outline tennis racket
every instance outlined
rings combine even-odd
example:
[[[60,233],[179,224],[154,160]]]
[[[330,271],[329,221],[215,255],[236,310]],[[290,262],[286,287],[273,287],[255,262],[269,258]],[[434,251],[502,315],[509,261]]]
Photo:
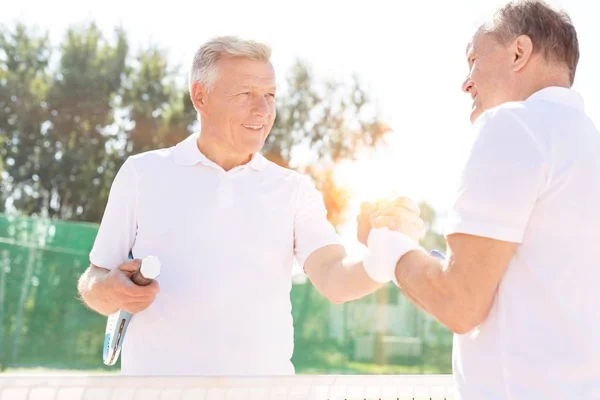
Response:
[[[119,310],[108,317],[106,326],[103,350],[103,361],[105,365],[110,366],[114,365],[118,359],[129,323],[132,316],[133,315],[123,310]],[[136,284],[142,286],[148,285],[160,274],[161,264],[157,257],[149,256],[142,260],[141,268],[133,274],[131,279]],[[129,259],[133,258],[131,253]]]

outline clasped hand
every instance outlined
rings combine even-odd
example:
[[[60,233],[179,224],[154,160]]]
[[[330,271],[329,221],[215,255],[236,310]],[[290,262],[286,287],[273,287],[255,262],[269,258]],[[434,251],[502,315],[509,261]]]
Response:
[[[422,250],[418,243],[423,236],[424,223],[420,215],[420,209],[414,202],[404,196],[376,203],[362,203],[361,212],[358,218],[358,240],[368,247],[368,252],[363,261],[363,265],[370,278],[375,282],[384,283],[392,281],[397,285],[396,274],[397,263],[406,253],[416,250]]]

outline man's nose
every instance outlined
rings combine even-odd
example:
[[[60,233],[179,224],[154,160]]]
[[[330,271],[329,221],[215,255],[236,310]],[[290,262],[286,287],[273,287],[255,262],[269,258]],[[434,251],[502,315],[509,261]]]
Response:
[[[263,97],[256,100],[254,104],[254,111],[253,109],[254,114],[262,117],[267,116],[270,114],[270,110],[269,106],[268,101],[267,99]]]
[[[473,85],[473,83],[470,77],[469,75],[462,84],[462,91],[468,94],[472,91]]]

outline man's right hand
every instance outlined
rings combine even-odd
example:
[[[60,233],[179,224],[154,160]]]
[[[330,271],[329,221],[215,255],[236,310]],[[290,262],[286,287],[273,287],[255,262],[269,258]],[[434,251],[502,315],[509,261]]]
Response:
[[[132,275],[141,267],[141,260],[140,259],[129,260],[119,265],[117,269],[108,271],[102,268],[91,266],[82,277],[80,284],[80,292],[83,299],[89,307],[100,313],[108,315],[120,309],[128,312],[134,314],[147,308],[154,300],[160,289],[157,281],[152,281],[152,283],[146,286],[138,286],[131,279]]]

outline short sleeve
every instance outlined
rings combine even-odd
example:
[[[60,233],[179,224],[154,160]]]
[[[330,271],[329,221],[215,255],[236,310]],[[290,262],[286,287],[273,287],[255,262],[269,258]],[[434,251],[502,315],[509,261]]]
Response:
[[[341,245],[341,242],[333,226],[327,219],[327,212],[322,195],[306,177],[301,177],[298,192],[298,197],[297,210],[294,221],[294,255],[299,265],[303,268],[306,260],[314,251],[329,245]]]
[[[531,130],[513,110],[499,108],[482,115],[474,127],[475,138],[461,173],[454,200],[448,216],[448,223],[444,234],[462,233],[516,243],[521,243],[526,229],[530,215],[545,184],[547,163],[545,153]]]
[[[135,241],[137,229],[137,177],[133,161],[129,157],[119,170],[111,186],[108,200],[90,256],[90,262],[94,265],[108,269],[114,269],[127,259]]]

